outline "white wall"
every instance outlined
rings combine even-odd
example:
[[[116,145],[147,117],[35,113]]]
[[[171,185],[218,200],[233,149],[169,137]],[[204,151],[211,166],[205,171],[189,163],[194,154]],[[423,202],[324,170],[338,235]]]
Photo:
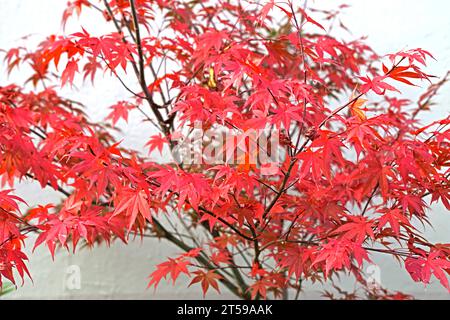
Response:
[[[33,276],[33,282],[26,280],[24,285],[8,297],[13,298],[124,298],[145,299],[174,298],[178,299],[201,298],[201,293],[196,289],[186,289],[186,283],[181,281],[175,286],[161,284],[155,294],[152,289],[146,290],[147,278],[156,264],[177,251],[169,245],[146,239],[142,243],[138,240],[127,246],[117,243],[111,248],[100,247],[92,250],[81,250],[74,255],[62,251],[57,254],[54,263],[45,247],[38,248],[34,254],[30,254],[30,270]],[[390,53],[407,47],[411,48],[422,47],[432,52],[438,61],[430,63],[430,72],[441,77],[450,67],[450,20],[447,15],[450,10],[450,2],[443,0],[422,1],[418,0],[380,0],[376,1],[362,0],[348,0],[352,6],[344,17],[345,22],[355,36],[368,35],[370,44],[380,53]],[[67,1],[55,0],[0,0],[0,48],[6,48],[25,43],[18,38],[28,34],[34,34],[26,43],[32,46],[42,36],[60,31],[60,15]],[[375,255],[373,260],[381,266],[381,279],[384,285],[394,290],[400,290],[414,294],[420,298],[449,298],[447,292],[434,281],[426,290],[423,285],[413,283],[408,274],[391,260]],[[97,83],[95,90],[88,86],[74,91],[63,89],[66,94],[84,102],[90,106],[89,113],[93,120],[101,120],[107,113],[106,107],[121,98],[126,98],[128,94],[117,82],[105,80]],[[436,229],[427,231],[428,236],[433,242],[450,242],[450,215],[441,205],[432,209],[431,219]],[[151,128],[141,122],[137,115],[131,117],[129,125],[123,133],[125,145],[141,148],[146,139],[152,134]],[[45,202],[57,201],[59,195],[48,189],[44,195],[34,183],[24,183],[16,189],[18,194],[24,197],[30,205]],[[450,90],[448,86],[439,98],[438,110],[423,118],[425,122],[435,116],[448,114],[450,110]],[[81,290],[69,290],[66,284],[68,267],[72,265],[79,266],[81,273]],[[94,17],[90,16],[82,21],[83,25],[100,32]],[[312,287],[305,293],[304,298],[320,297],[320,293],[317,287]],[[341,4],[341,0],[315,1],[322,6],[331,6]],[[1,72],[0,85],[13,81],[20,81],[20,75],[11,77],[8,81]],[[406,93],[413,98],[418,94],[410,90]],[[215,298],[216,294],[209,294],[207,298]],[[73,28],[76,24],[69,24],[69,29]]]

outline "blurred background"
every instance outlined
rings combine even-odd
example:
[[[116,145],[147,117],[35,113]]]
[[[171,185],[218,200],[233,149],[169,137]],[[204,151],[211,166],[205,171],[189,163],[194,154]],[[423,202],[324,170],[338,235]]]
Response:
[[[176,285],[161,283],[156,292],[152,289],[146,289],[149,275],[157,264],[179,251],[166,243],[151,239],[138,239],[126,246],[118,242],[110,248],[102,247],[80,250],[74,254],[62,250],[57,253],[54,262],[45,247],[40,247],[32,254],[33,239],[28,240],[29,268],[34,280],[26,279],[24,285],[4,297],[15,299],[61,299],[84,298],[115,299],[201,299],[203,294],[195,287],[187,288],[188,280],[180,279]],[[428,73],[441,77],[450,69],[450,2],[446,0],[423,1],[419,0],[346,0],[348,6],[341,19],[352,32],[352,37],[368,36],[368,44],[381,55],[407,48],[421,47],[431,52],[437,60],[429,63]],[[32,48],[47,35],[62,32],[60,22],[66,1],[56,0],[0,0],[0,48],[6,49],[14,46],[25,45]],[[434,278],[429,286],[414,283],[408,274],[393,259],[374,255],[373,260],[379,268],[374,273],[380,277],[382,285],[394,291],[401,291],[422,299],[450,299],[448,292],[439,285]],[[82,101],[89,106],[88,112],[92,120],[101,121],[108,113],[108,107],[118,100],[129,96],[117,81],[105,76],[104,80],[96,82],[95,89],[88,85],[77,88],[63,88],[63,95]],[[434,229],[427,227],[426,234],[431,242],[450,242],[450,214],[442,205],[431,207],[430,217]],[[142,122],[138,115],[132,113],[128,124],[122,133],[124,146],[141,149],[146,140],[154,133],[150,127]],[[16,190],[17,194],[26,199],[30,206],[51,202],[57,202],[60,196],[51,190],[42,191],[38,185],[30,182],[19,185]],[[80,23],[90,31],[97,33],[112,31],[106,27],[95,12],[87,12],[81,21],[71,20],[67,26],[66,33],[78,31]],[[422,117],[423,124],[438,117],[448,116],[450,109],[450,85],[446,85],[437,99],[435,109]],[[6,79],[4,66],[0,66],[0,86],[13,82],[22,83],[27,73],[24,67]],[[301,299],[321,298],[321,287],[307,285]],[[309,1],[310,5],[325,8],[334,8],[344,2],[328,0],[324,1]],[[405,90],[406,97],[414,100],[426,87]],[[354,282],[343,279],[344,287],[352,290]],[[219,298],[234,298],[223,289],[223,295]],[[212,299],[220,297],[211,292],[206,297]]]

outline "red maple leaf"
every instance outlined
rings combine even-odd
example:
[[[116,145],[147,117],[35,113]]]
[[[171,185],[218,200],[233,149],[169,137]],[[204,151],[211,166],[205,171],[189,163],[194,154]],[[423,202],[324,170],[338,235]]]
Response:
[[[450,287],[449,282],[447,278],[447,274],[450,274],[450,262],[447,254],[439,250],[433,250],[427,254],[423,257],[409,257],[405,260],[405,264],[406,268],[410,274],[414,281],[420,281],[424,283],[429,283],[432,274],[438,279],[445,288],[450,292]]]

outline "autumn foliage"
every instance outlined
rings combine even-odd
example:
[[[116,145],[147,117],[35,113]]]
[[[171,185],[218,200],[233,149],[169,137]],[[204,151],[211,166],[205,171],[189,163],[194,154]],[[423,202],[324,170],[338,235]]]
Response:
[[[419,114],[433,109],[433,99],[446,80],[427,74],[426,66],[434,57],[424,49],[410,49],[379,57],[362,39],[344,40],[332,36],[336,29],[347,29],[338,16],[346,6],[328,10],[305,8],[297,1],[267,1],[261,5],[250,1],[114,0],[70,0],[63,15],[63,24],[88,11],[97,15],[97,23],[107,25],[112,32],[100,35],[80,25],[78,33],[47,36],[36,48],[4,48],[4,60],[8,74],[25,65],[31,70],[27,83],[0,86],[0,178],[3,189],[0,193],[0,281],[29,277],[23,246],[28,235],[36,233],[35,246],[46,245],[53,255],[60,246],[72,250],[84,243],[90,246],[117,241],[129,242],[140,236],[161,238],[179,248],[180,254],[149,268],[150,286],[157,287],[162,279],[177,280],[181,274],[191,278],[191,285],[199,285],[204,291],[226,289],[240,298],[294,297],[305,281],[331,283],[341,273],[351,274],[366,292],[366,297],[377,299],[400,299],[408,296],[368,287],[363,266],[369,264],[374,254],[390,255],[401,263],[414,281],[428,283],[433,276],[449,291],[450,244],[429,243],[418,227],[428,222],[431,205],[441,203],[449,210],[449,118],[423,124]],[[279,162],[271,163],[270,170],[244,152],[243,158],[228,158],[218,163],[175,161],[179,141],[192,135],[195,123],[200,123],[203,130],[224,128],[249,145],[249,131],[267,129],[278,138]],[[58,93],[62,87],[75,89],[84,83],[94,85],[109,75],[122,84],[129,94],[110,107],[110,115],[98,124],[89,119],[84,102],[67,99]],[[123,148],[117,126],[124,126],[131,112],[142,115],[143,125],[151,125],[158,133],[149,135],[145,151]],[[46,203],[30,208],[14,192],[14,186],[24,180],[34,180],[43,188],[52,188],[63,196],[62,203]],[[423,93],[417,102],[402,98],[401,90],[409,86]],[[154,160],[161,153],[167,161]]]

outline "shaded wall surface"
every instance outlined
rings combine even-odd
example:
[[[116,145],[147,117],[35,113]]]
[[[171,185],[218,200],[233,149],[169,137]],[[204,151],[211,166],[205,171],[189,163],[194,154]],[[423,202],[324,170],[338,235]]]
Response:
[[[146,289],[148,276],[156,265],[172,254],[177,254],[178,250],[163,242],[151,239],[133,241],[128,247],[118,242],[110,248],[103,247],[81,250],[74,255],[62,251],[57,254],[53,262],[45,247],[38,248],[30,257],[30,269],[34,281],[26,280],[25,285],[7,297],[14,298],[105,298],[162,299],[166,298],[183,299],[202,298],[201,292],[196,288],[187,289],[187,281],[182,279],[176,286],[161,284],[156,292]],[[441,77],[450,67],[450,21],[448,17],[450,2],[445,0],[424,1],[414,0],[349,1],[351,7],[343,17],[346,24],[355,36],[369,35],[368,41],[378,53],[383,54],[406,48],[422,47],[432,52],[438,61],[430,64],[429,72]],[[20,44],[35,45],[44,35],[60,32],[60,17],[66,1],[56,0],[0,0],[0,48],[6,48]],[[408,274],[393,261],[381,256],[373,256],[374,260],[381,268],[380,275],[382,284],[393,290],[401,290],[421,298],[449,299],[447,292],[435,280],[426,289],[423,285],[413,283]],[[63,89],[64,94],[84,102],[89,106],[89,115],[94,120],[103,119],[108,112],[107,107],[128,95],[118,82],[106,79],[98,82],[95,91],[90,85],[76,90]],[[441,206],[432,207],[431,220],[435,228],[426,230],[430,240],[438,242],[450,242],[450,214]],[[124,145],[139,148],[153,132],[151,128],[142,123],[139,117],[132,116],[128,126],[123,133]],[[42,192],[38,186],[32,183],[23,183],[17,189],[17,193],[26,199],[30,205],[47,202],[58,201],[59,195],[49,190]],[[438,115],[448,115],[450,108],[450,89],[448,86],[439,97],[438,109],[423,118],[424,123]],[[88,29],[101,32],[95,18],[89,16],[80,22]],[[318,298],[321,294],[318,287],[308,285],[302,298]],[[25,73],[25,69],[23,74],[16,74],[7,80],[1,72],[0,86],[12,81],[20,82]],[[75,273],[82,277],[79,284],[70,282]],[[406,94],[413,98],[421,91],[409,90]],[[325,3],[334,6],[342,2],[332,0]],[[27,41],[19,40],[23,35],[32,34]],[[222,298],[231,298],[224,288]],[[69,23],[68,28],[75,28],[76,23]],[[210,293],[207,298],[216,298],[216,294]],[[349,282],[345,285],[351,288],[354,284]],[[27,248],[32,247],[31,240]]]

